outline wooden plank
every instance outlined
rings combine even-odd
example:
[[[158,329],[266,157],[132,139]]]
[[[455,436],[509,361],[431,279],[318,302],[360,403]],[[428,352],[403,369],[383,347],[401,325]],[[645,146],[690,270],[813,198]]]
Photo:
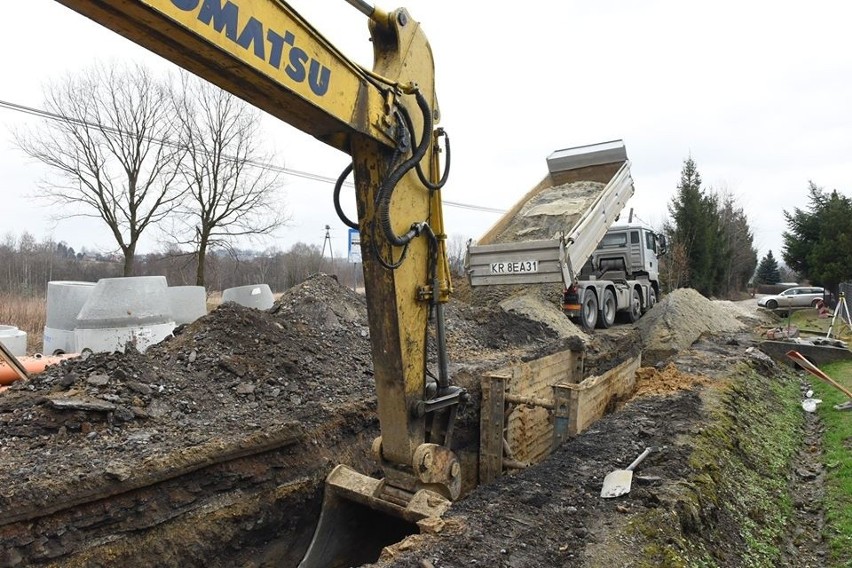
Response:
[[[480,450],[479,479],[480,483],[489,483],[502,474],[503,439],[505,403],[504,399],[507,379],[505,375],[491,374],[483,377],[481,381],[482,399],[480,410]]]
[[[591,377],[578,384],[559,385],[571,391],[569,410],[570,415],[568,432],[570,436],[576,436],[604,415],[607,407],[613,399],[624,396],[632,392],[635,385],[635,374],[641,363],[641,355],[630,359],[602,375]]]

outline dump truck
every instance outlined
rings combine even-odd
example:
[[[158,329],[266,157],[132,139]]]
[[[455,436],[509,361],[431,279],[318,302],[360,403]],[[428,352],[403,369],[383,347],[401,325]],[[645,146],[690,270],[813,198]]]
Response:
[[[467,252],[466,269],[471,286],[518,286],[554,283],[563,283],[562,307],[565,313],[586,330],[610,327],[619,313],[632,323],[654,305],[660,295],[658,256],[666,251],[665,237],[644,224],[633,220],[632,209],[626,223],[616,224],[634,190],[626,149],[622,139],[558,150],[547,157],[548,175],[512,207],[476,244],[470,244]]]

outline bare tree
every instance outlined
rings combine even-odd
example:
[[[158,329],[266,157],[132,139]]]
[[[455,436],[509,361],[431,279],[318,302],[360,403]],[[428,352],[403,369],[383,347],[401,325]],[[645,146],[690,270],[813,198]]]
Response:
[[[183,227],[174,235],[179,244],[192,246],[197,258],[196,285],[204,286],[206,254],[213,247],[231,247],[237,238],[267,235],[284,224],[285,218],[275,194],[279,176],[262,165],[269,158],[260,154],[259,111],[226,92],[183,71],[181,75],[182,94],[174,96],[182,127],[181,142],[188,150],[182,173],[189,188],[188,198],[178,209],[177,220]]]
[[[467,246],[471,239],[462,235],[455,234],[450,236],[447,242],[447,253],[450,269],[453,277],[461,277],[465,276],[464,267],[467,250]]]
[[[298,284],[303,281],[312,274],[319,272],[322,264],[322,251],[318,245],[299,242],[292,246],[282,259],[282,265],[280,269],[284,274],[284,284],[285,288],[289,288]]]
[[[45,88],[45,108],[52,116],[43,129],[15,134],[17,145],[27,154],[50,167],[59,177],[44,182],[45,197],[58,206],[72,206],[71,212],[63,211],[62,217],[83,216],[101,219],[107,226],[124,257],[124,276],[134,274],[134,260],[140,237],[147,228],[160,222],[182,198],[183,190],[174,183],[182,152],[177,145],[162,142],[175,139],[176,124],[168,86],[156,80],[143,66],[120,67],[112,66],[96,66],[77,76],[71,76]]]
[[[689,279],[689,263],[687,251],[687,246],[682,242],[676,241],[670,244],[668,254],[659,259],[659,272],[663,285],[667,292],[686,286]]]
[[[724,189],[717,194],[718,198],[719,231],[718,244],[724,252],[721,259],[720,274],[720,280],[716,291],[728,297],[736,297],[737,293],[745,291],[747,285],[757,267],[757,252],[753,245],[753,235],[744,211],[737,203],[736,199],[728,190]]]

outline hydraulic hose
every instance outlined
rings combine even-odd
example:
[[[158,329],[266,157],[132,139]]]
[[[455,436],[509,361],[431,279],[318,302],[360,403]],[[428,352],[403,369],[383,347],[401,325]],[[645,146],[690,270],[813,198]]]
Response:
[[[414,150],[411,157],[406,160],[390,173],[383,183],[378,195],[378,215],[385,238],[394,246],[405,246],[421,233],[426,225],[426,222],[414,223],[408,231],[401,235],[397,235],[394,231],[391,224],[389,205],[394,189],[404,175],[418,164],[425,155],[429,145],[429,140],[432,130],[433,121],[429,104],[425,97],[418,90],[414,93],[418,105],[423,115],[423,135],[421,141]]]
[[[451,162],[451,152],[449,136],[443,128],[439,128],[435,131],[438,137],[444,136],[445,140],[446,155],[444,171],[440,180],[436,183],[431,182],[426,176],[423,171],[420,162],[417,162],[416,168],[419,179],[423,185],[434,191],[440,189],[445,185],[449,175]],[[409,131],[413,133],[414,129],[413,122],[407,110],[403,107],[401,113]]]
[[[359,225],[348,218],[343,211],[340,202],[340,195],[343,184],[355,166],[350,162],[340,175],[336,181],[333,196],[333,201],[336,213],[341,221],[347,226],[353,229],[359,230]]]

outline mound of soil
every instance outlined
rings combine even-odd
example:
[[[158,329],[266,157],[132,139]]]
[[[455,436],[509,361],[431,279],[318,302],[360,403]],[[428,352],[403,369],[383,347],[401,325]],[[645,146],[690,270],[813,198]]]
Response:
[[[318,275],[285,293],[268,312],[226,303],[142,355],[134,350],[70,360],[0,395],[0,554],[0,566],[210,565],[231,566],[296,565],[310,538],[322,495],[322,481],[333,465],[344,462],[367,474],[380,474],[368,459],[370,442],[378,433],[365,299],[327,276]],[[451,567],[472,565],[521,567],[550,566],[624,565],[632,563],[629,547],[613,545],[634,512],[679,507],[673,488],[691,478],[688,434],[702,430],[704,375],[714,378],[724,366],[753,361],[746,344],[712,336],[743,329],[743,323],[690,290],[672,293],[643,318],[644,331],[625,326],[586,338],[588,372],[598,372],[616,363],[619,355],[637,350],[642,336],[659,353],[683,349],[674,367],[645,371],[639,382],[644,394],[568,443],[545,462],[480,488],[454,506],[445,519],[389,549],[379,566]],[[576,336],[567,318],[559,318],[542,290],[496,303],[451,302],[446,308],[450,370],[472,394],[474,408],[480,374],[516,358],[534,358],[561,349]],[[601,502],[598,494],[604,474],[631,461],[647,446],[658,448],[644,463],[629,500]],[[455,443],[475,443],[479,433],[476,408],[461,412]],[[766,373],[778,372],[770,364],[759,363]]]
[[[714,334],[735,333],[746,330],[747,326],[734,315],[729,307],[722,307],[692,289],[682,288],[669,293],[651,310],[638,321],[637,326],[643,339],[644,361],[652,364],[687,348],[691,345],[704,333]]]
[[[687,373],[680,370],[673,364],[669,363],[661,370],[651,367],[644,367],[639,369],[636,374],[636,385],[633,398],[649,395],[665,395],[684,390],[691,390],[700,385],[707,385],[710,381],[709,377]]]

